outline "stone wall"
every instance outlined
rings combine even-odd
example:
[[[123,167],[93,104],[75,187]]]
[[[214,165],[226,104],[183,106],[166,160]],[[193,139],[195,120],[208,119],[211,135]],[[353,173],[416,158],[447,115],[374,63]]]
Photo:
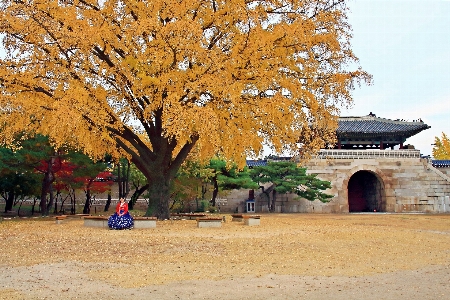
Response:
[[[368,189],[371,194],[365,196],[373,202],[376,197],[381,197],[382,207],[380,211],[391,212],[428,212],[439,213],[450,212],[449,198],[450,194],[450,168],[435,168],[424,159],[412,158],[385,158],[351,159],[339,158],[341,159],[318,159],[312,160],[306,165],[308,172],[318,174],[318,178],[332,182],[332,188],[326,192],[334,196],[329,203],[313,202],[303,199],[296,199],[296,194],[277,195],[276,212],[295,213],[349,213],[348,184],[353,175],[359,171],[371,172],[378,180],[374,182],[368,180]],[[244,189],[220,193],[219,197],[226,199],[220,208],[221,212],[240,213],[245,212],[245,202],[249,196],[249,191]],[[256,213],[268,212],[269,200],[266,194],[262,193],[262,188],[254,192]],[[115,184],[113,195],[114,203],[109,211],[113,210],[118,197]],[[105,200],[107,194],[97,195],[97,199]],[[76,198],[82,203],[84,194]],[[263,187],[266,191],[270,188],[270,184]]]
[[[318,178],[332,182],[332,188],[326,192],[334,196],[329,203],[322,203],[316,200],[312,202],[304,199],[295,200],[296,195],[278,195],[275,212],[302,213],[349,213],[348,186],[351,177],[358,171],[365,171],[374,175],[379,181],[370,183],[371,187],[366,187],[374,194],[366,196],[373,200],[377,195],[381,200],[381,211],[388,212],[422,212],[441,213],[450,212],[450,179],[449,175],[450,171],[445,168],[435,168],[424,159],[406,158],[378,158],[374,159],[318,159],[310,161],[306,166],[309,173],[318,174]],[[240,212],[245,212],[245,201],[249,191],[240,191],[241,195],[237,196],[236,192],[229,194],[228,205],[221,210],[226,212],[229,207],[238,207]],[[256,212],[268,212],[268,198],[259,190],[255,192]]]
[[[348,183],[352,175],[361,170],[368,171],[374,174],[380,180],[385,212],[443,212],[445,203],[448,207],[448,197],[450,194],[450,178],[437,169],[431,166],[427,160],[415,159],[395,159],[389,158],[379,159],[339,160],[318,160],[312,161],[307,165],[309,173],[316,173],[322,179],[332,181],[333,189],[329,192],[335,195],[331,202],[325,205],[330,212],[348,212]]]

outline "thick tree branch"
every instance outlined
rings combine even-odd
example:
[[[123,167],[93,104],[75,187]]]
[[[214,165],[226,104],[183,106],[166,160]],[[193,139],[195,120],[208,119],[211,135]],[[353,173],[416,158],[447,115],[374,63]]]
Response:
[[[195,135],[191,137],[191,142],[185,144],[180,151],[173,161],[170,168],[171,176],[175,176],[179,168],[193,148],[198,140],[199,140],[199,135]]]
[[[112,67],[116,66],[114,64],[111,60],[109,56],[104,51],[99,48],[99,46],[94,46],[94,49],[93,54],[97,56],[98,58],[107,63],[108,66],[112,68]]]
[[[96,11],[100,11],[100,8],[94,5],[83,0],[79,0],[79,2],[90,8],[94,9]]]
[[[155,153],[148,148],[146,144],[142,142],[138,136],[126,126],[124,124],[121,131],[111,127],[107,127],[107,130],[113,134],[123,139],[128,142],[143,156],[145,160],[152,161],[156,159],[156,157]]]

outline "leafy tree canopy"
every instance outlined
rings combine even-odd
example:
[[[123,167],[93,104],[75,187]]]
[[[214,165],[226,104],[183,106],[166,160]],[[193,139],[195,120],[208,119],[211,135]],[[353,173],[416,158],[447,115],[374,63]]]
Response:
[[[262,166],[254,167],[250,172],[251,176],[256,182],[265,183],[273,183],[275,192],[283,194],[291,192],[295,193],[302,198],[312,201],[315,200],[319,200],[322,202],[328,202],[328,200],[334,196],[321,192],[332,187],[330,181],[323,181],[317,178],[317,174],[306,174],[306,168],[298,167],[295,162],[287,161],[281,161],[279,162],[268,162],[267,166]]]
[[[246,156],[261,154],[263,141],[276,151],[297,151],[300,142],[305,155],[334,141],[339,107],[352,104],[351,92],[355,83],[371,81],[370,75],[358,68],[352,69],[358,62],[350,46],[351,27],[347,20],[347,8],[344,0],[253,1],[239,0],[213,1],[195,0],[188,1],[168,0],[143,1],[91,0],[29,0],[21,1],[5,0],[0,3],[0,32],[7,55],[0,59],[0,140],[5,143],[11,142],[15,133],[24,129],[49,135],[55,145],[71,144],[81,148],[93,158],[102,158],[106,151],[119,158],[121,152],[133,162],[150,182],[150,200],[156,206],[159,218],[168,218],[168,192],[170,183],[182,163],[195,146],[199,157],[207,160],[218,153],[244,166]]]
[[[435,141],[434,146],[432,152],[434,158],[440,160],[445,160],[450,159],[450,141],[446,134],[444,133],[443,132],[441,138],[437,137],[435,137]]]
[[[3,196],[6,200],[5,211],[12,209],[13,202],[15,197],[36,196],[42,191],[42,185],[43,175],[48,168],[48,164],[47,160],[56,153],[50,145],[47,136],[37,135],[31,139],[24,139],[24,133],[16,135],[13,143],[8,147],[0,148],[0,190]]]
[[[238,166],[234,163],[227,163],[225,159],[215,158],[211,159],[209,165],[205,167],[213,172],[210,178],[214,186],[211,202],[214,207],[216,204],[216,198],[218,194],[219,190],[228,190],[244,188],[251,189],[258,188],[258,186],[251,178],[246,167],[242,170],[239,170]]]
[[[227,190],[245,188],[258,188],[258,186],[250,177],[247,168],[240,170],[236,164],[229,166],[225,160],[216,158],[211,160],[209,164],[206,168],[211,169],[213,172],[212,180],[216,180],[220,190]]]
[[[41,187],[40,183],[42,179],[42,175],[36,173],[32,167],[27,164],[27,156],[22,155],[14,152],[10,149],[4,148],[0,148],[0,192],[5,200],[15,200],[7,197],[13,197],[38,196]],[[11,203],[7,203],[7,210],[11,209]]]

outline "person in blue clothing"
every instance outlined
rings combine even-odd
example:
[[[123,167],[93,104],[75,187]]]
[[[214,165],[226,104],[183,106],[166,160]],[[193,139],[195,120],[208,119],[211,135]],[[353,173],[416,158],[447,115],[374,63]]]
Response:
[[[108,220],[108,225],[110,229],[122,230],[123,229],[129,229],[133,228],[134,224],[134,221],[131,215],[129,214],[128,209],[128,205],[125,200],[124,198],[120,198],[120,199],[116,207],[116,211],[113,215],[112,214]]]

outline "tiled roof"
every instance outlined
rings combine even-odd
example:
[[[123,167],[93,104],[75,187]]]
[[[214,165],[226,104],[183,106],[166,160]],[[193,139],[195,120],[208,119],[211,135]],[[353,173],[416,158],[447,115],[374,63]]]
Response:
[[[433,167],[450,167],[450,160],[432,160],[432,163]]]
[[[247,160],[246,162],[248,167],[251,168],[259,166],[266,166],[267,164],[267,160]]]
[[[371,116],[365,116],[361,117],[340,117],[337,132],[338,137],[355,136],[391,135],[411,136],[416,134],[431,127],[421,121],[410,122],[397,120],[393,120]]]

